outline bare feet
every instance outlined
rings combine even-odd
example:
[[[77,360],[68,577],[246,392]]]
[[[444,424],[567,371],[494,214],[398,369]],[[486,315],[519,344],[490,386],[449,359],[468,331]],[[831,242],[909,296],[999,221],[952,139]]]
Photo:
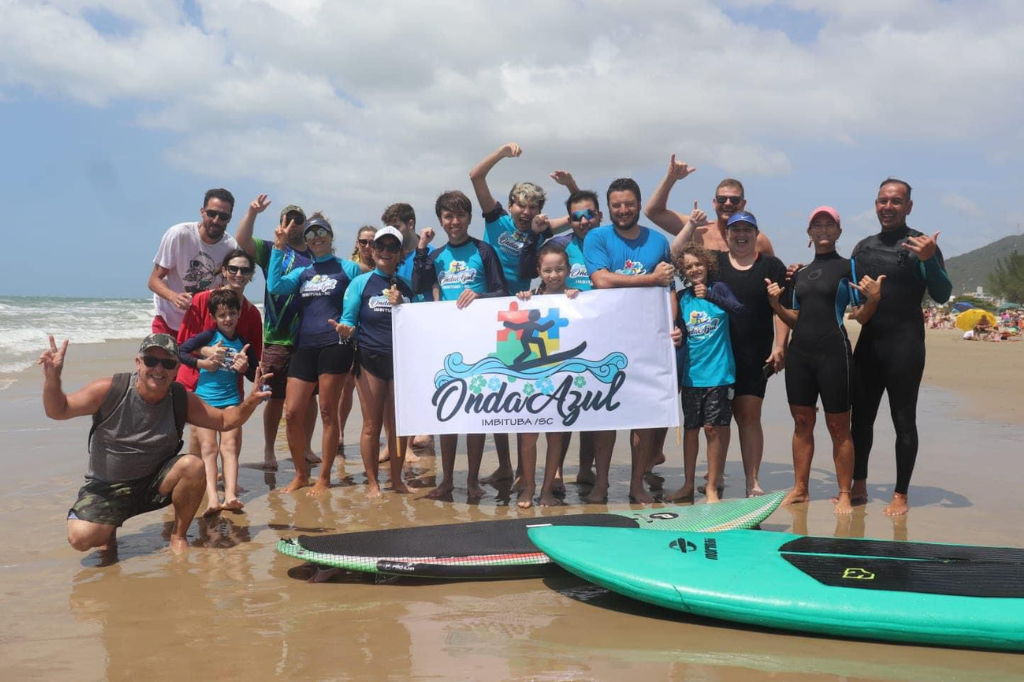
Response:
[[[486,494],[484,490],[479,483],[471,483],[467,482],[468,496],[469,500],[477,500],[483,498]]]
[[[383,495],[381,489],[377,486],[372,486],[368,488],[365,497],[368,499],[380,499]]]
[[[553,495],[560,496],[564,496],[566,493],[566,488],[563,479],[559,476],[553,480],[552,487],[551,491]]]
[[[413,438],[410,445],[411,449],[427,450],[434,451],[435,447],[434,435],[421,435]]]
[[[697,491],[699,494],[708,495],[708,489],[706,485],[702,485],[697,487]],[[724,492],[724,485],[720,485],[716,487],[716,497],[721,498]]]
[[[894,493],[889,505],[883,510],[883,514],[890,516],[899,516],[907,514],[909,510],[908,499],[906,495]]]
[[[282,489],[282,492],[289,493],[294,492],[309,485],[309,479],[305,476],[299,476],[297,475],[287,486]]]
[[[692,503],[694,500],[694,488],[692,484],[682,486],[683,487],[673,492],[668,494],[665,498],[666,501],[677,502],[688,502]]]
[[[580,469],[577,474],[575,482],[578,484],[589,485],[594,485],[596,481],[595,473],[591,467],[586,469]]]
[[[386,446],[379,451],[378,460],[379,463],[383,463],[389,461],[390,457],[389,449]]]
[[[594,503],[599,504],[606,503],[608,499],[608,490],[607,486],[597,486],[596,484],[589,494],[584,497],[584,500],[589,503]]]
[[[638,489],[631,489],[630,491],[629,498],[631,503],[642,504],[650,504],[656,501],[654,497],[644,489],[641,487]]]
[[[169,549],[175,554],[182,554],[187,553],[189,547],[187,537],[182,535],[172,534],[169,539]]]
[[[426,495],[426,498],[434,500],[440,499],[449,495],[453,492],[454,488],[453,484],[450,482],[443,482],[438,486]]]
[[[535,486],[526,486],[519,494],[517,501],[517,506],[522,509],[526,509],[532,507],[533,499],[535,492]]]
[[[545,507],[562,506],[566,503],[551,493],[544,494],[543,491],[539,501],[540,506]]]
[[[310,451],[305,454],[305,461],[311,465],[320,464],[322,460],[316,453]]]
[[[783,506],[797,503],[801,503],[809,501],[809,494],[805,489],[792,488],[786,495],[781,503]]]
[[[652,473],[653,468],[665,462],[666,458],[664,452],[661,452],[649,462],[649,465],[645,469],[644,473],[647,474]]]
[[[216,515],[220,513],[224,508],[218,501],[214,503],[210,504],[202,514],[204,518],[208,518]]]
[[[278,463],[275,456],[271,454],[270,456],[265,455],[265,459],[261,467],[263,471],[277,471],[279,467]]]
[[[307,495],[311,497],[317,497],[321,496],[329,490],[330,486],[330,481],[319,477],[315,484],[307,491]]]
[[[496,471],[480,480],[480,483],[487,485],[506,480],[512,480],[514,477],[514,473],[511,468],[499,467]]]
[[[855,506],[865,505],[869,499],[867,491],[866,478],[865,480],[853,481],[851,492],[851,504]]]
[[[340,441],[338,445],[336,450],[336,454],[338,457],[345,458],[345,454],[344,449],[345,447],[344,442]]]
[[[410,493],[411,491],[409,487],[403,481],[399,480],[391,483],[391,488],[394,492],[399,493]]]
[[[419,463],[421,458],[410,449],[406,452],[405,462],[406,464],[415,463]]]
[[[240,499],[234,498],[229,500],[225,500],[222,509],[229,511],[236,512],[240,511],[244,508],[244,504]]]
[[[838,496],[835,500],[835,506],[834,513],[837,515],[852,515],[853,510],[850,498],[851,496],[849,492],[840,492]]]
[[[760,487],[759,482],[755,479],[752,481],[748,480],[746,488],[746,497],[749,498],[753,497],[762,496],[765,494],[764,490]]]
[[[711,504],[720,502],[722,500],[721,495],[721,488],[712,488],[708,487],[705,493],[706,497],[706,503]]]

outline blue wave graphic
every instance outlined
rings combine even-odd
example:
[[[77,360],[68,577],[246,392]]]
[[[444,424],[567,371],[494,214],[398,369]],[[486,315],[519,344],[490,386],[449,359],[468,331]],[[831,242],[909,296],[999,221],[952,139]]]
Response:
[[[530,381],[540,380],[560,372],[589,373],[603,383],[610,383],[616,374],[628,365],[627,357],[622,352],[615,352],[598,361],[575,358],[551,365],[535,367],[520,371],[511,368],[498,359],[491,357],[485,358],[471,365],[464,364],[462,353],[455,352],[445,357],[444,368],[435,375],[435,388],[439,388],[456,379],[467,380],[473,376],[481,374],[497,374]]]

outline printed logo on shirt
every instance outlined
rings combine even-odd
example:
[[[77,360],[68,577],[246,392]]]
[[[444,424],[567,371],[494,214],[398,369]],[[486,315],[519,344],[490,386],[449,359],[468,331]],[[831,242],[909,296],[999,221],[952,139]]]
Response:
[[[386,295],[386,289],[379,295],[372,295],[368,302],[370,309],[376,312],[386,311],[390,313],[392,306]],[[408,298],[402,295],[402,301],[407,303],[410,302]]]
[[[477,269],[468,267],[465,261],[452,260],[447,269],[441,276],[439,282],[440,286],[465,285],[474,282],[477,278]]]
[[[710,318],[704,311],[691,311],[688,319],[686,323],[686,328],[688,337],[695,338],[707,337],[714,333],[720,324],[720,320],[716,318]]]
[[[302,284],[300,292],[303,297],[322,296],[330,294],[337,286],[337,280],[330,276],[318,274]]]
[[[615,274],[620,274],[634,276],[646,274],[646,269],[641,261],[627,260],[622,268],[615,271]]]
[[[511,232],[504,232],[498,238],[498,242],[499,246],[511,255],[518,255],[525,243],[526,237],[526,233],[517,229]]]
[[[197,293],[209,289],[217,275],[217,267],[212,257],[201,250],[196,256],[189,261],[189,268],[182,279],[186,292]]]
[[[577,279],[589,279],[589,273],[585,264],[586,263],[576,263],[571,265],[570,269],[569,278],[570,280]]]

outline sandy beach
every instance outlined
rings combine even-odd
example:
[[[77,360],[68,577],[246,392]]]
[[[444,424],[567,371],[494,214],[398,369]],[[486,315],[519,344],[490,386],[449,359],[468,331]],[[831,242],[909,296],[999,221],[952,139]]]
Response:
[[[240,477],[246,512],[192,523],[188,555],[172,556],[166,548],[170,511],[133,518],[120,530],[118,559],[105,565],[98,553],[78,554],[66,544],[64,519],[83,478],[88,418],[56,423],[45,418],[40,403],[41,376],[36,368],[17,374],[0,395],[3,477],[0,481],[0,511],[2,515],[0,656],[6,680],[175,680],[200,678],[310,680],[619,680],[623,679],[780,680],[1019,680],[1024,666],[1019,655],[820,638],[730,625],[638,604],[570,577],[512,581],[378,584],[360,577],[309,585],[297,562],[274,552],[279,538],[307,534],[627,508],[628,459],[623,436],[614,457],[609,505],[582,505],[577,487],[570,484],[565,509],[518,511],[510,491],[490,489],[480,504],[466,504],[464,456],[457,462],[455,503],[419,499],[434,483],[434,457],[406,467],[406,479],[417,493],[366,502],[357,448],[358,406],[346,429],[341,482],[322,500],[277,491],[291,475],[282,429],[277,454],[283,465],[277,475],[259,471],[263,444],[258,413],[246,428]],[[892,519],[881,514],[894,484],[893,433],[885,404],[880,411],[869,481],[870,503],[838,522],[828,500],[836,486],[824,423],[819,423],[811,503],[775,512],[762,529],[833,536],[1020,546],[1019,454],[1024,435],[1020,382],[1024,375],[1024,344],[963,342],[955,331],[928,331],[928,365],[919,406],[920,450],[907,517]],[[789,414],[782,380],[771,380],[764,411],[766,449],[761,484],[770,491],[792,484]],[[66,390],[131,367],[135,341],[71,346],[64,375]],[[670,433],[661,472],[666,490],[682,483],[682,454]],[[727,464],[727,498],[743,494],[743,479],[735,436]],[[569,481],[575,475],[575,443],[566,462]],[[489,440],[483,468],[496,464]]]

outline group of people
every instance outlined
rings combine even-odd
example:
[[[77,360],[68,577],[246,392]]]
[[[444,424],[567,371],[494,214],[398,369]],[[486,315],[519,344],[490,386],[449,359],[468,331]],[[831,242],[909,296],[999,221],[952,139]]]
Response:
[[[282,210],[271,240],[253,237],[256,219],[270,204],[266,194],[252,200],[233,237],[225,233],[236,203],[227,189],[207,191],[198,221],[174,226],[163,237],[149,282],[156,308],[151,334],[142,342],[131,377],[105,378],[67,395],[59,383],[67,346],[52,341],[42,356],[45,413],[57,419],[93,414],[88,479],[68,517],[68,541],[79,550],[112,545],[117,528],[130,516],[171,504],[176,511],[171,545],[181,545],[206,492],[208,514],[243,508],[236,491],[241,426],[264,400],[265,467],[275,468],[274,440],[283,413],[295,477],[283,490],[320,495],[328,488],[354,385],[364,418],[359,443],[370,497],[382,494],[377,463],[389,460],[391,489],[407,493],[402,475],[409,439],[396,437],[391,313],[395,306],[447,300],[464,309],[478,297],[585,296],[593,289],[660,286],[678,311],[671,341],[676,345],[684,426],[684,484],[666,499],[693,500],[700,431],[707,441],[707,501],[719,500],[732,420],[737,424],[747,495],[762,494],[758,474],[764,446],[761,411],[769,376],[783,370],[794,424],[793,447],[795,482],[786,502],[806,501],[813,448],[813,429],[819,395],[832,441],[838,483],[837,514],[864,502],[873,426],[881,397],[887,391],[896,433],[897,482],[886,514],[906,513],[908,488],[917,452],[916,401],[924,365],[923,294],[944,302],[952,289],[935,239],[906,226],[912,207],[910,184],[890,177],[881,184],[874,204],[882,231],[856,245],[848,259],[835,250],[842,231],[839,213],[826,205],[811,211],[807,231],[815,253],[811,264],[785,267],[748,207],[742,183],[729,177],[717,184],[710,217],[695,204],[688,214],[668,209],[670,190],[697,169],[672,157],[666,175],[644,207],[638,183],[626,177],[612,181],[605,194],[607,222],[597,193],[579,188],[570,173],[557,170],[551,177],[568,191],[564,216],[545,215],[546,192],[531,181],[514,184],[504,205],[493,197],[486,176],[499,161],[520,156],[522,149],[512,142],[485,156],[469,174],[484,224],[483,239],[470,235],[474,204],[466,193],[453,189],[438,196],[434,212],[448,240],[438,247],[433,227],[417,232],[415,211],[406,203],[391,204],[381,216],[382,228],[361,227],[351,259],[335,256],[334,228],[326,216],[291,205]],[[518,435],[518,467],[513,469],[508,434],[494,434],[499,467],[490,477],[479,477],[485,434],[466,434],[469,495],[482,496],[482,484],[517,477],[522,508],[534,501],[538,434]],[[606,501],[615,431],[580,433],[580,482],[593,484],[587,501]],[[629,498],[636,503],[654,502],[643,477],[664,460],[665,428],[632,430]],[[569,434],[548,434],[540,503],[557,505]],[[451,494],[458,436],[440,436],[441,482],[428,496],[437,500]],[[266,278],[263,320],[243,292],[258,266]],[[311,440],[317,411],[322,423],[321,470],[313,482]],[[864,328],[853,352],[842,322],[847,305]],[[193,426],[189,453],[181,454],[185,422]],[[223,460],[224,498],[217,493],[218,455]],[[673,238],[640,224],[641,212]],[[387,435],[386,456],[379,451],[382,432]],[[243,375],[254,383],[243,398]]]

